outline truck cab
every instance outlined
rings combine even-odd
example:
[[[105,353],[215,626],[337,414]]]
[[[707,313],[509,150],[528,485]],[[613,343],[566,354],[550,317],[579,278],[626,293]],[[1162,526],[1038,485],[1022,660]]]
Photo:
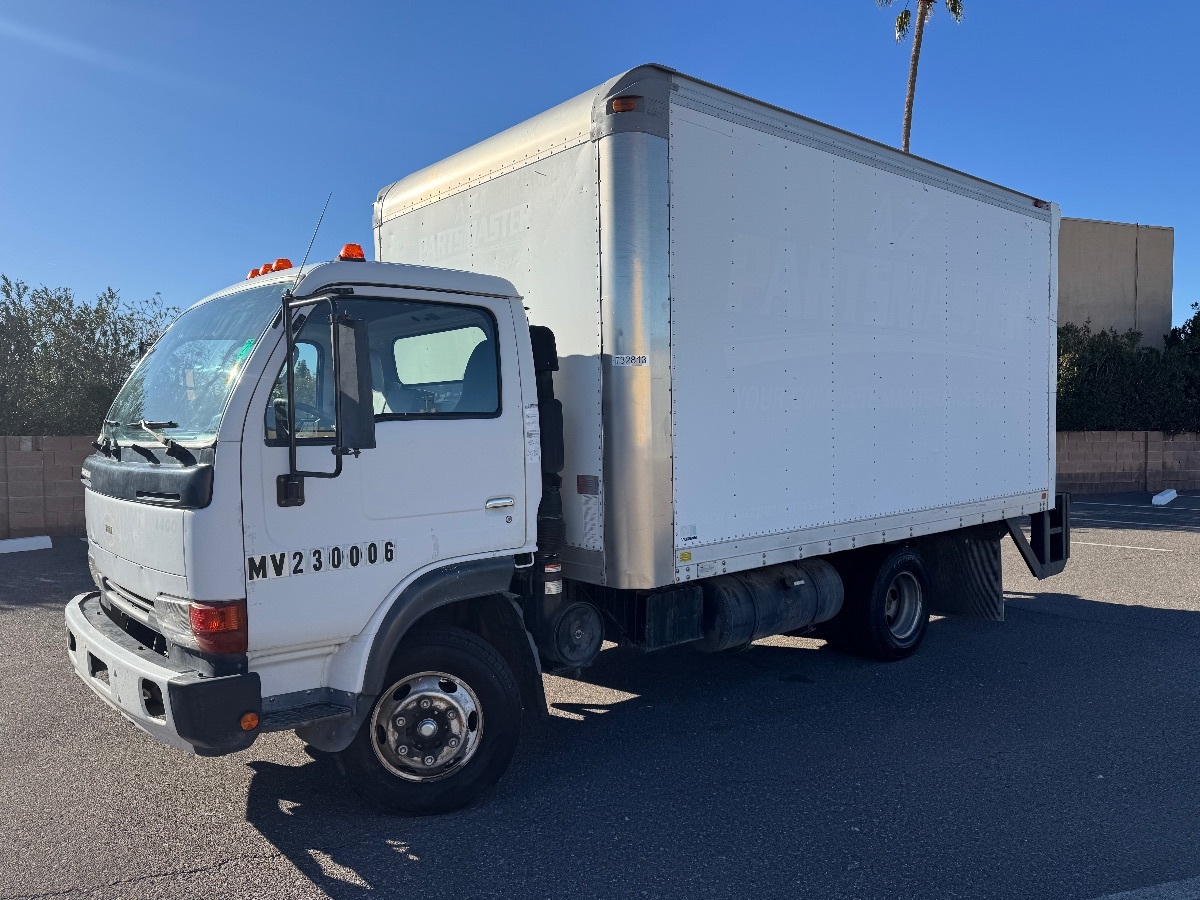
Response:
[[[97,590],[72,599],[66,613],[71,661],[82,680],[124,717],[166,744],[209,756],[244,749],[263,731],[295,729],[316,748],[343,753],[367,793],[382,790],[393,807],[412,813],[454,807],[503,770],[517,738],[524,683],[529,704],[543,706],[536,660],[509,587],[533,563],[542,484],[534,366],[525,311],[512,284],[490,276],[363,260],[351,247],[337,260],[296,270],[285,259],[187,309],[140,362],[117,398],[84,470],[89,565]]]

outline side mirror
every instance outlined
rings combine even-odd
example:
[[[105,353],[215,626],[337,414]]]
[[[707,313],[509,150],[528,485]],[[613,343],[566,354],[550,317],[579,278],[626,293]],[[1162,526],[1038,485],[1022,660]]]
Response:
[[[367,322],[338,313],[335,302],[325,300],[319,302],[329,302],[335,398],[335,445],[332,450],[336,460],[333,471],[303,471],[298,468],[295,417],[295,339],[290,292],[285,292],[282,299],[282,318],[287,344],[286,366],[287,380],[286,425],[289,451],[288,472],[277,476],[277,502],[280,507],[304,506],[304,481],[306,477],[326,479],[337,478],[342,473],[344,455],[357,455],[363,450],[376,448],[373,395]],[[277,430],[282,423],[277,405]]]
[[[357,455],[361,450],[374,449],[376,445],[373,394],[367,324],[364,320],[351,318],[345,314],[334,318],[336,398],[336,441],[335,453]]]

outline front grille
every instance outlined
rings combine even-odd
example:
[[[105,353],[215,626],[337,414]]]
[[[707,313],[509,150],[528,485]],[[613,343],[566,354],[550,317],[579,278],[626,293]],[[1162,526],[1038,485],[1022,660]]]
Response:
[[[167,656],[167,646],[165,638],[158,628],[153,612],[153,601],[122,587],[105,577],[100,579],[101,591],[101,607],[107,617],[133,638],[157,653]]]
[[[128,615],[145,624],[149,624],[153,608],[153,601],[137,594],[115,583],[107,578],[102,578],[102,585],[105,598],[109,604],[115,606]]]

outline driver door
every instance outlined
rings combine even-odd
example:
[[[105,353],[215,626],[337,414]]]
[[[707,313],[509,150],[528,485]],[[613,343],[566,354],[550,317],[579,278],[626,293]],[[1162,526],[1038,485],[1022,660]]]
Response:
[[[279,507],[275,479],[288,471],[286,396],[282,345],[268,367],[274,382],[258,386],[243,442],[243,484],[261,486],[245,492],[245,550],[251,650],[341,643],[359,633],[395,586],[420,572],[448,562],[520,549],[526,541],[525,464],[517,342],[507,301],[471,297],[470,303],[456,304],[418,300],[361,299],[339,302],[339,308],[368,322],[376,418],[376,448],[345,459],[342,474],[336,479],[305,477],[303,506]],[[332,470],[334,387],[327,306],[317,305],[297,335],[295,386],[299,469]]]

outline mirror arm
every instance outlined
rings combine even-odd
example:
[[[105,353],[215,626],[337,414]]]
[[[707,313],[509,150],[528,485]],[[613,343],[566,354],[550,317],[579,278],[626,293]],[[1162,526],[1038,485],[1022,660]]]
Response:
[[[277,502],[280,507],[300,506],[304,504],[304,492],[303,481],[305,477],[330,479],[339,477],[343,467],[342,457],[347,451],[335,445],[332,449],[336,459],[333,472],[302,471],[298,467],[296,431],[294,359],[295,349],[295,338],[291,302],[294,298],[290,290],[283,293],[282,300],[282,323],[285,330],[286,352],[285,366],[286,370],[289,471],[277,477]],[[330,331],[335,386],[339,383],[340,355],[335,335],[336,301],[327,300],[330,306]]]
[[[285,330],[286,352],[285,356],[288,425],[289,475],[297,476],[297,449],[295,431],[296,420],[295,407],[294,363],[295,341],[292,313],[290,302],[293,298],[290,289],[282,294],[283,324]]]

